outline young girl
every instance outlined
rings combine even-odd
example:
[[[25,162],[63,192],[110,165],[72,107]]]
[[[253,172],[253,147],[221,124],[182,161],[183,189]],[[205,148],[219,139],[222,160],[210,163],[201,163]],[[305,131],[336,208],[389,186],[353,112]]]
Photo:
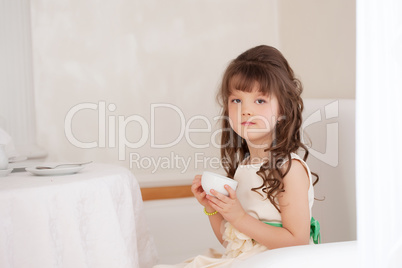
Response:
[[[200,204],[204,206],[204,212],[209,218],[211,226],[216,236],[226,249],[223,255],[211,251],[209,255],[201,255],[173,267],[228,267],[235,261],[242,260],[265,250],[313,243],[313,238],[317,240],[319,225],[312,217],[311,212],[314,196],[311,172],[305,162],[309,151],[301,142],[300,138],[303,104],[301,97],[302,85],[295,77],[287,61],[277,49],[269,46],[258,46],[243,53],[231,62],[225,71],[218,97],[223,107],[223,124],[221,157],[227,176],[239,182],[236,192],[226,185],[226,189],[229,193],[229,197],[213,191],[214,196],[207,195],[201,185],[201,176],[196,176],[192,185],[192,192]],[[300,147],[305,150],[305,155],[303,160],[296,153]]]

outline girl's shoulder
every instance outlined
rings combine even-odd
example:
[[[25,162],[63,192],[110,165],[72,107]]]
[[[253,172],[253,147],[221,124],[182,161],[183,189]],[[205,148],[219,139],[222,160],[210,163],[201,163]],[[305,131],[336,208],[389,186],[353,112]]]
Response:
[[[291,160],[295,160],[297,161],[292,161],[291,166],[291,168],[303,171],[303,170],[306,172],[309,179],[310,183],[312,183],[312,177],[311,172],[307,164],[299,155],[295,153],[291,153],[290,158]],[[282,162],[280,168],[284,170],[287,170],[289,163],[289,159],[287,158]]]

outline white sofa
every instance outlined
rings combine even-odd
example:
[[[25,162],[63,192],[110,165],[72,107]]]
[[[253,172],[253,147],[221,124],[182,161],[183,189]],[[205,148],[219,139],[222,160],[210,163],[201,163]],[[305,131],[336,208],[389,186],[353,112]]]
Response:
[[[256,268],[307,268],[341,268],[358,267],[357,248],[357,241],[348,241],[346,242],[335,242],[316,245],[298,246],[278,249],[266,251],[240,262],[235,263],[232,267],[237,268],[249,267]]]
[[[354,100],[305,99],[304,129],[313,142],[308,162],[311,170],[319,174],[321,180],[315,187],[315,197],[324,201],[315,201],[313,215],[321,224],[322,245],[318,245],[286,248],[268,251],[251,258],[245,262],[244,267],[286,267],[334,267],[340,263],[345,267],[352,267],[355,262],[356,244],[356,213],[355,188],[355,104]],[[216,239],[203,212],[201,207],[194,198],[182,198],[178,199],[149,201],[144,202],[145,210],[159,253],[160,263],[175,263],[180,262],[189,257],[201,254],[209,248],[223,249]],[[327,258],[324,266],[322,262],[323,257]]]

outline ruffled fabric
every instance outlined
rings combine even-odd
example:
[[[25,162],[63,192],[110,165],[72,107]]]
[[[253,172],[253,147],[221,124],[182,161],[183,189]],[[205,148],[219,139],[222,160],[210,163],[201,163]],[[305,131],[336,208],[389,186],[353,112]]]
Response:
[[[266,250],[267,248],[258,243],[254,240],[236,229],[227,221],[225,224],[225,230],[222,237],[225,242],[226,247],[225,254],[222,256],[225,258],[236,258],[241,255],[252,250],[257,246],[259,247],[261,251]]]

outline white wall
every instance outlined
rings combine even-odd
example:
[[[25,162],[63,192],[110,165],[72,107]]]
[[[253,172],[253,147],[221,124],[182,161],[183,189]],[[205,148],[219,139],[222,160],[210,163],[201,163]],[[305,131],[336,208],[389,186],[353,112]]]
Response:
[[[98,105],[101,100],[105,102],[106,110],[103,114],[108,122],[110,117],[117,123],[105,124],[107,128],[118,125],[118,116],[140,115],[149,124],[151,104],[166,103],[174,105],[183,112],[186,122],[195,115],[207,116],[215,129],[213,117],[220,113],[215,101],[215,95],[221,75],[228,62],[246,49],[261,44],[278,45],[276,0],[266,1],[254,1],[252,6],[248,1],[187,1],[183,0],[169,1],[48,1],[32,0],[34,68],[39,141],[49,152],[49,161],[91,160],[115,163],[129,167],[129,152],[138,153],[144,158],[172,158],[171,153],[193,159],[195,151],[184,138],[174,147],[163,149],[151,149],[149,138],[143,147],[136,149],[129,149],[120,158],[126,157],[126,161],[119,161],[118,149],[108,142],[109,136],[107,130],[105,148],[79,149],[67,140],[64,129],[65,118],[71,108],[86,101]],[[180,136],[180,117],[177,111],[170,108],[161,108],[156,111],[155,141],[159,144],[167,144]],[[72,130],[78,140],[86,142],[99,142],[103,140],[98,138],[99,105],[95,110],[87,109],[76,113],[72,122]],[[139,141],[144,134],[139,123],[127,124],[127,139],[133,142]],[[186,174],[181,174],[182,166],[157,171],[157,173],[188,177],[197,167],[193,165]],[[192,134],[191,139],[198,144],[210,143],[210,134]],[[207,157],[218,157],[217,149],[213,148],[198,150]],[[131,168],[139,176],[152,173],[154,166],[147,168]],[[190,127],[206,128],[206,123],[198,119]],[[114,141],[118,142],[120,135],[124,135],[124,131],[117,128]],[[114,104],[116,108],[112,113],[107,108],[109,104]],[[150,162],[142,162],[144,167]]]
[[[131,169],[144,185],[154,179],[164,179],[166,184],[182,183],[182,179],[189,180],[197,173],[216,164],[210,162],[219,158],[219,150],[212,146],[211,135],[218,127],[213,117],[219,114],[219,109],[215,102],[215,94],[223,71],[229,61],[248,48],[261,44],[273,45],[281,49],[305,85],[304,98],[354,98],[354,1],[342,0],[318,1],[263,0],[255,1],[196,1],[123,1],[68,1],[32,0],[32,29],[37,117],[38,141],[49,153],[48,161],[78,161],[91,160],[118,164]],[[178,143],[169,148],[159,149],[151,148],[149,136],[137,121],[125,125],[117,120],[119,116],[125,119],[133,115],[141,117],[148,126],[151,122],[151,105],[156,103],[171,104],[178,108],[186,124],[192,128],[206,128],[208,123],[198,119],[189,125],[190,119],[197,115],[205,116],[212,125],[208,133],[190,134],[190,142],[183,136]],[[182,125],[178,111],[168,108],[157,108],[155,115],[155,141],[159,144],[166,144],[180,137]],[[96,148],[86,149],[78,148],[65,137],[65,119],[71,109],[83,103],[92,103],[93,109],[79,110],[72,119],[72,132],[80,142],[96,142]],[[126,140],[137,142],[145,137],[146,143],[139,148],[134,149],[117,147]],[[195,149],[190,143],[207,144],[208,148]],[[149,161],[160,161],[164,168],[155,169],[156,164]],[[181,159],[190,162],[187,170]],[[136,161],[130,167],[130,154]]]

